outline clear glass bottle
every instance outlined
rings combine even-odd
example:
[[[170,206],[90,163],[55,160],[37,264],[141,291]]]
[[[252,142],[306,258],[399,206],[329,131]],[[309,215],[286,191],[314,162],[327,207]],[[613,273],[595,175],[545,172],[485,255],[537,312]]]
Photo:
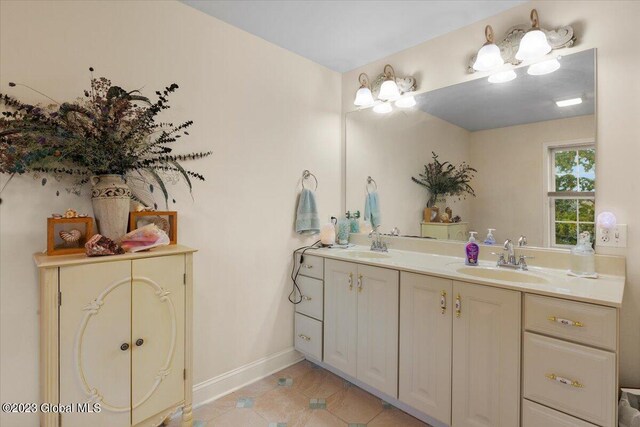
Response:
[[[591,276],[595,275],[595,252],[591,245],[591,238],[590,233],[585,231],[580,234],[578,238],[578,244],[571,249],[571,272],[578,276]]]

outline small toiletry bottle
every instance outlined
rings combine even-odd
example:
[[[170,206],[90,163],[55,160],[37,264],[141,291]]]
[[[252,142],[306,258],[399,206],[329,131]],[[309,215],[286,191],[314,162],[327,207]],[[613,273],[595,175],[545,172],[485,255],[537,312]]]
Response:
[[[360,211],[356,211],[355,213],[351,215],[351,229],[351,233],[359,233],[360,231],[360,226],[359,221],[360,215]]]
[[[476,236],[477,232],[469,232],[470,236],[468,241],[465,247],[465,264],[470,266],[474,266],[478,265],[479,247],[476,241],[475,234]]]
[[[488,231],[488,233],[485,240],[484,239],[484,244],[491,245],[495,244],[496,242],[493,233],[494,229],[489,228]]]
[[[578,243],[575,247],[571,249],[571,272],[577,276],[595,276],[595,252],[591,245],[590,233],[586,231],[579,234]]]

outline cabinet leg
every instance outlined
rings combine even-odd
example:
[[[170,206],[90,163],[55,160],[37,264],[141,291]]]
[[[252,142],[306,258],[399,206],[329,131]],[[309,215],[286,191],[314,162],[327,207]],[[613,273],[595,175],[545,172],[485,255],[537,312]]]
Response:
[[[192,427],[192,407],[190,404],[185,406],[183,409],[182,418],[182,427]]]

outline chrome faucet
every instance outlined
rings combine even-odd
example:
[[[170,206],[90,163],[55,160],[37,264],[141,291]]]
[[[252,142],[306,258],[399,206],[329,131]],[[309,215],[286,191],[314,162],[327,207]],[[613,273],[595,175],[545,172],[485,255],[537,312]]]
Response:
[[[387,246],[382,240],[381,235],[378,229],[379,229],[380,225],[376,225],[369,234],[368,237],[373,239],[371,245],[371,250],[378,252],[388,252]]]
[[[513,244],[511,240],[507,239],[504,244],[504,248],[507,252],[507,258],[505,259],[505,253],[491,253],[498,256],[497,267],[509,268],[516,269],[524,270],[528,270],[526,259],[530,259],[535,257],[530,256],[520,255],[516,261],[516,257]],[[522,236],[519,241],[520,242],[524,236]],[[520,247],[525,245],[519,244]],[[526,245],[526,238],[524,238],[525,242]]]
[[[526,236],[523,235],[522,234],[518,240],[518,246],[521,247],[527,246],[527,240]]]

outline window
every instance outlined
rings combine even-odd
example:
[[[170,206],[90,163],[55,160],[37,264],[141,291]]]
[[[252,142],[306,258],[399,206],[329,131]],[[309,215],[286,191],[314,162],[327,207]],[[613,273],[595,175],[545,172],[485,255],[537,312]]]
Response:
[[[550,148],[549,156],[550,162],[550,177],[548,197],[550,209],[550,246],[565,247],[576,245],[579,233],[586,231],[590,232],[593,241],[595,229],[595,145],[585,145],[557,147]]]

